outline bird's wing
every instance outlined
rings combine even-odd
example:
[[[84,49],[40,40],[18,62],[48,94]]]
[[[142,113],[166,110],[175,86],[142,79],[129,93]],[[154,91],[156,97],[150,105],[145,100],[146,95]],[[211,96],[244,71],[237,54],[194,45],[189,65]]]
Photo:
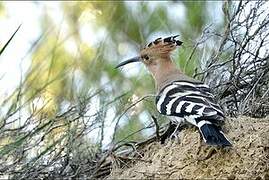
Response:
[[[171,116],[182,117],[189,120],[191,116],[192,124],[196,125],[200,120],[206,120],[217,125],[222,123],[224,119],[224,114],[220,106],[216,102],[213,95],[210,91],[209,87],[202,83],[198,82],[178,81],[174,81],[162,89],[156,99],[157,108],[160,113],[164,115]]]

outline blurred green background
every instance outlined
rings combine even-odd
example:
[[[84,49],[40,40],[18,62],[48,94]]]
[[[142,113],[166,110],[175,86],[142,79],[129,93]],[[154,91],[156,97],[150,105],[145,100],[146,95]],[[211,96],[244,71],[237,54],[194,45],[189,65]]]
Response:
[[[23,24],[19,30],[0,57],[1,73],[1,100],[0,127],[2,131],[0,142],[0,155],[6,155],[21,147],[35,144],[37,149],[29,158],[39,159],[40,154],[45,154],[55,147],[64,145],[76,147],[82,142],[98,149],[107,148],[111,141],[115,142],[130,140],[141,140],[154,133],[154,125],[150,115],[156,116],[161,124],[167,122],[165,118],[160,116],[155,109],[153,96],[155,92],[154,81],[143,65],[139,64],[128,65],[122,69],[114,69],[115,65],[124,60],[135,56],[143,46],[156,38],[180,34],[179,38],[185,44],[173,53],[173,59],[176,65],[187,74],[191,76],[203,68],[209,55],[216,50],[214,39],[199,47],[199,42],[204,40],[204,35],[211,31],[222,32],[225,22],[222,10],[223,1],[201,1],[137,2],[133,1],[117,2],[77,2],[0,2],[0,22],[2,34],[0,41],[1,49],[19,25]],[[134,105],[137,100],[144,100]],[[16,75],[13,79],[9,74]],[[12,87],[8,86],[10,81]]]

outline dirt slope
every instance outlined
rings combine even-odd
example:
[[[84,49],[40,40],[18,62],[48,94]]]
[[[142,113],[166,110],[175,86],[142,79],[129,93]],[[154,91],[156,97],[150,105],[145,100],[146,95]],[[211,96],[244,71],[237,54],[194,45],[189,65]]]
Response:
[[[188,179],[192,178],[199,179],[209,178],[224,179],[269,179],[269,117],[262,119],[254,119],[246,117],[242,117],[237,119],[230,119],[226,121],[225,130],[227,136],[233,143],[233,147],[228,149],[220,149],[208,146],[203,143],[200,143],[200,136],[196,129],[187,129],[182,131],[179,135],[178,140],[169,141],[163,145],[157,142],[151,143],[139,151],[142,156],[141,160],[135,160],[134,163],[128,164],[129,168],[113,168],[109,179],[131,179],[129,178],[138,179],[152,178],[155,179],[167,179],[184,178]]]

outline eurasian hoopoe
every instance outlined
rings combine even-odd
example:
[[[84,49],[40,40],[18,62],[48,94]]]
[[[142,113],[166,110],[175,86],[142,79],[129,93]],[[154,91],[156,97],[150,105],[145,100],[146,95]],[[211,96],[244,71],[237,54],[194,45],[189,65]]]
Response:
[[[220,127],[224,122],[224,114],[220,107],[216,102],[208,86],[197,80],[185,75],[175,66],[170,57],[170,53],[183,43],[175,38],[179,36],[173,36],[165,38],[159,38],[154,41],[149,43],[145,48],[141,50],[140,55],[131,59],[125,61],[119,64],[117,68],[132,62],[143,62],[147,68],[151,73],[155,80],[155,84],[157,89],[156,103],[157,109],[161,114],[166,115],[170,119],[171,123],[179,125],[189,123],[199,128],[200,131],[204,140],[207,144],[221,146],[231,146],[231,144],[224,135]]]

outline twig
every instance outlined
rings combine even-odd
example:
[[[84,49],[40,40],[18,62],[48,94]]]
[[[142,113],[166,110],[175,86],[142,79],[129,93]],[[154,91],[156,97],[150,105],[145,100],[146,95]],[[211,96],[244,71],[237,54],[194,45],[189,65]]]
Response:
[[[151,116],[152,118],[156,128],[156,135],[157,139],[160,139],[159,128],[160,130],[159,125],[156,118],[152,115]]]

